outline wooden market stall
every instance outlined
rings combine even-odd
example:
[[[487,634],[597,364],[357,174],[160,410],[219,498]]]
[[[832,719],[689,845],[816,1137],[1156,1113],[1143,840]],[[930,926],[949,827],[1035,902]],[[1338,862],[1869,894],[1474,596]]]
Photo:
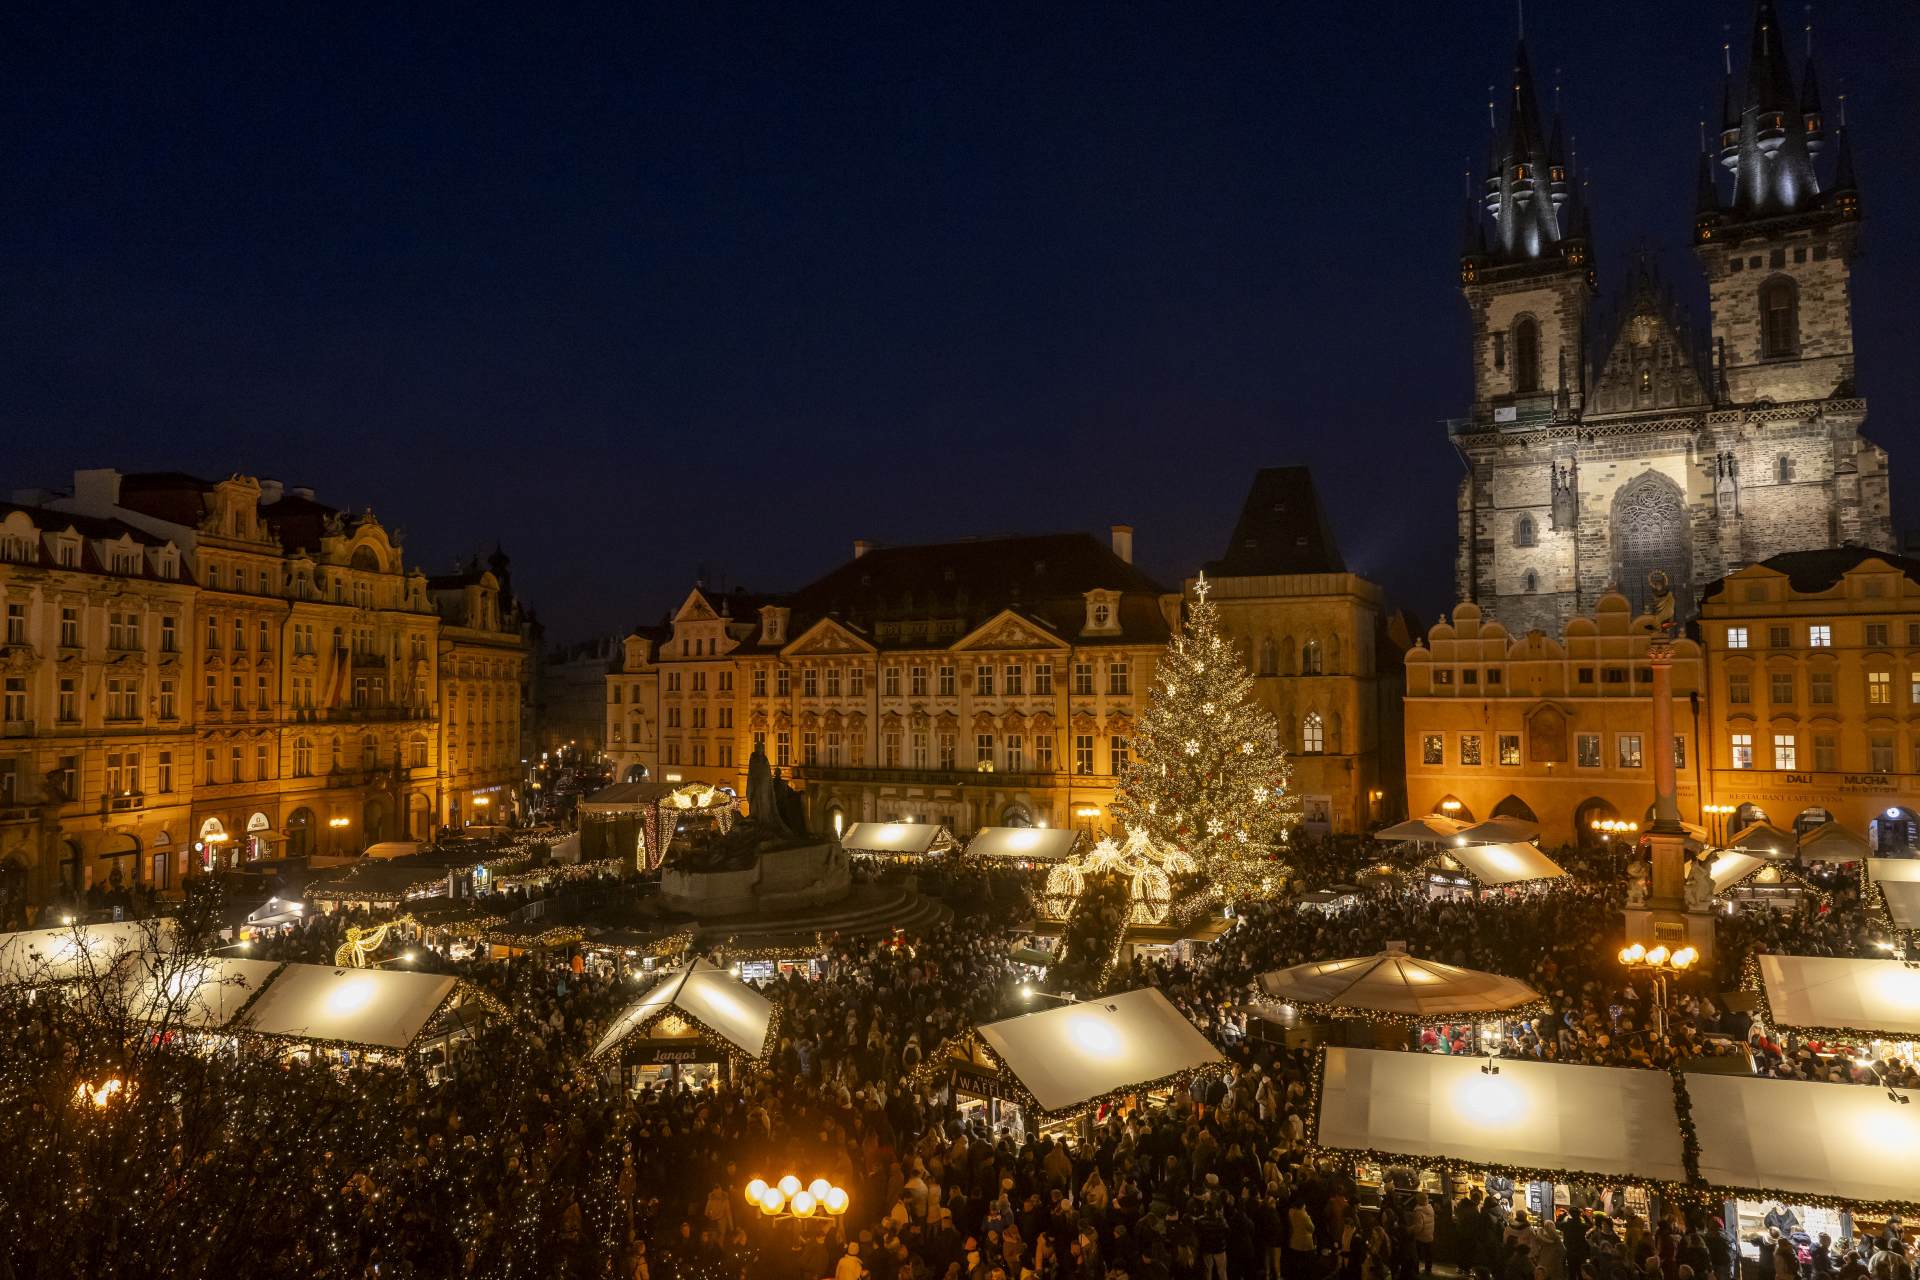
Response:
[[[1072,1003],[982,1025],[948,1043],[946,1055],[933,1055],[928,1066],[946,1070],[960,1115],[982,1119],[994,1132],[1012,1132],[1019,1141],[1028,1134],[1083,1133],[1085,1118],[1104,1103],[1140,1106],[1164,1098],[1196,1074],[1225,1067],[1225,1058],[1156,988],[1142,988],[1086,1002]]]
[[[1736,849],[1720,851],[1708,866],[1715,897],[1738,909],[1767,908],[1792,911],[1808,899],[1826,901],[1831,896],[1796,873],[1780,859],[1749,851]]]
[[[1648,1191],[1686,1182],[1688,1174],[1671,1079],[1667,1072],[1364,1049],[1325,1049],[1314,1082],[1310,1140],[1320,1149],[1352,1158],[1363,1191],[1376,1192],[1408,1172],[1428,1192],[1452,1195],[1475,1180],[1533,1213],[1550,1214],[1558,1204],[1598,1203],[1646,1214]]]
[[[1688,1072],[1684,1074],[1686,1106],[1697,1139],[1699,1179],[1725,1199],[1725,1219],[1749,1260],[1759,1258],[1754,1238],[1766,1235],[1766,1213],[1784,1207],[1809,1234],[1825,1231],[1837,1242],[1881,1230],[1892,1216],[1904,1216],[1908,1236],[1920,1207],[1920,1106],[1899,1102],[1913,1093],[1860,1085]]]
[[[776,1009],[760,992],[719,966],[698,958],[666,970],[641,998],[622,1011],[606,1029],[589,1057],[593,1060],[617,1062],[629,1087],[660,1083],[705,1087],[715,1083],[740,1060],[763,1060],[778,1042]]]
[[[1749,985],[1759,993],[1759,1015],[1767,1027],[1825,1043],[1829,1051],[1879,1060],[1892,1056],[1912,1063],[1920,1040],[1920,969],[1899,960],[1760,954],[1753,959]]]
[[[151,920],[77,925],[0,934],[0,986],[36,987],[62,984],[104,975],[125,957],[151,951],[173,951],[178,943],[178,925],[169,918]]]
[[[900,861],[911,861],[955,852],[957,846],[951,834],[941,824],[894,822],[855,822],[841,835],[841,845],[850,854]]]
[[[1026,827],[995,827],[981,828],[966,845],[965,856],[992,862],[1025,867],[1063,862],[1072,856],[1082,836],[1077,829]]]
[[[1455,896],[1467,892],[1516,889],[1565,877],[1567,873],[1540,849],[1527,843],[1454,846],[1436,856],[1424,867],[1431,896]]]
[[[1472,1028],[1470,1044],[1484,1052],[1497,1052],[1504,1022],[1544,1013],[1547,1007],[1539,992],[1521,980],[1410,956],[1402,943],[1389,942],[1385,951],[1371,956],[1310,962],[1260,974],[1256,980],[1267,1004],[1292,1010],[1291,1017],[1274,1007],[1274,1021],[1290,1027],[1305,1024],[1336,1033],[1308,1039],[1342,1039],[1347,1026],[1362,1032],[1365,1041],[1385,1047],[1404,1046],[1412,1028],[1437,1027],[1443,1035],[1463,1024]]]

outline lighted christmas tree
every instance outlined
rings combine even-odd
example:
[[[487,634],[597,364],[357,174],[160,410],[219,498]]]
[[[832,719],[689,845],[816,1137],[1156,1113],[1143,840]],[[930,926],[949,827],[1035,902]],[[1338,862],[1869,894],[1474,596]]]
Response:
[[[1156,670],[1148,704],[1134,733],[1133,757],[1120,781],[1113,814],[1127,827],[1143,829],[1161,844],[1188,852],[1222,893],[1233,896],[1276,886],[1285,873],[1273,860],[1298,814],[1298,798],[1290,791],[1290,762],[1280,742],[1278,721],[1253,697],[1253,677],[1218,628],[1217,610],[1208,597],[1210,586],[1202,575],[1195,588],[1196,600],[1182,632],[1172,639]]]

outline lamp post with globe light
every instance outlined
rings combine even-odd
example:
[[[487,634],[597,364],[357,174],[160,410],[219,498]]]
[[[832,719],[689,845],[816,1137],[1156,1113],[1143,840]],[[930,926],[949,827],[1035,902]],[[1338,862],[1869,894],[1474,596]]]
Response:
[[[1663,944],[1657,944],[1650,948],[1636,941],[1620,950],[1617,957],[1630,973],[1643,970],[1652,976],[1656,1033],[1664,1039],[1667,1031],[1667,979],[1690,971],[1699,958],[1699,952],[1693,946],[1683,946],[1673,951]]]
[[[841,1217],[848,1209],[849,1197],[846,1191],[823,1178],[817,1178],[804,1186],[794,1174],[788,1174],[771,1184],[757,1177],[748,1182],[744,1189],[744,1197],[748,1204],[757,1207],[763,1218],[805,1220],[821,1214],[827,1217]]]

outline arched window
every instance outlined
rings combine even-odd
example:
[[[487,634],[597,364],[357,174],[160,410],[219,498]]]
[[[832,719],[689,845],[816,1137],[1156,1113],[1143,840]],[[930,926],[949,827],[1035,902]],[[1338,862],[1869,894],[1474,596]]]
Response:
[[[1537,526],[1531,514],[1521,514],[1516,521],[1514,529],[1514,544],[1518,547],[1532,547],[1537,545]]]
[[[1538,582],[1537,573],[1533,570],[1529,570],[1524,574],[1523,587],[1525,593],[1531,594],[1536,592],[1538,588]]]
[[[1320,754],[1324,752],[1325,734],[1323,718],[1316,712],[1310,712],[1303,718],[1301,740],[1303,754]]]
[[[1319,640],[1310,640],[1303,645],[1301,652],[1301,675],[1318,675],[1322,673],[1322,648]]]
[[[1797,291],[1792,281],[1785,277],[1776,277],[1762,286],[1760,296],[1762,355],[1768,357],[1792,356],[1798,352]]]
[[[1513,369],[1514,389],[1517,394],[1527,394],[1539,391],[1539,329],[1537,321],[1530,316],[1522,316],[1513,325]]]
[[[1276,647],[1270,636],[1262,639],[1259,646],[1258,665],[1258,674],[1271,676],[1277,673],[1277,654]]]
[[[1777,460],[1776,472],[1777,484],[1790,484],[1794,478],[1794,471],[1792,458],[1787,455],[1781,455]]]

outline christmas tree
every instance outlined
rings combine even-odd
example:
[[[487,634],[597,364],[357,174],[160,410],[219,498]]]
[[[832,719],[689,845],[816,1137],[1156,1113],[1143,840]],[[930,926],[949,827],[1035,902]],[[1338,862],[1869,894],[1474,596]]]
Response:
[[[1113,812],[1126,827],[1142,829],[1161,844],[1188,852],[1219,889],[1232,896],[1255,888],[1281,871],[1271,860],[1297,817],[1298,799],[1290,791],[1290,763],[1280,743],[1278,722],[1253,698],[1253,678],[1231,644],[1218,631],[1217,610],[1208,598],[1210,586],[1202,575],[1195,588],[1196,600],[1181,634],[1174,636],[1156,671],[1148,703],[1134,734],[1134,755],[1120,781]]]

